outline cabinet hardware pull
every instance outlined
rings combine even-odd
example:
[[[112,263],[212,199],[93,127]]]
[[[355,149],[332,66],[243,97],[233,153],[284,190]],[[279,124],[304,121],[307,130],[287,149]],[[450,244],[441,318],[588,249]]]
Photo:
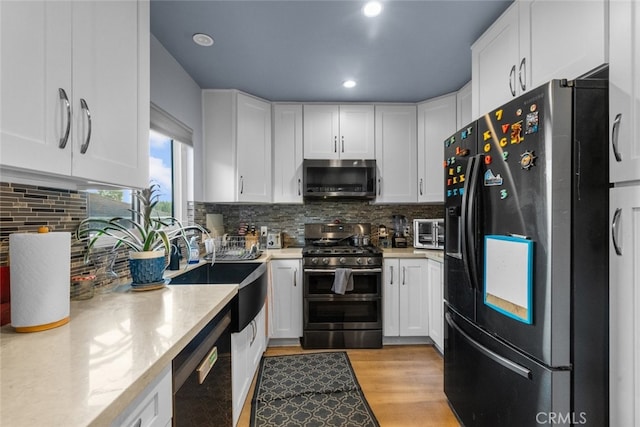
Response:
[[[298,286],[297,285],[297,269],[294,269],[294,287]]]
[[[613,217],[611,229],[612,237],[612,241],[615,251],[618,256],[622,256],[622,248],[619,244],[617,238],[618,232],[618,228],[620,217],[623,209],[617,208],[615,212]]]
[[[509,85],[510,93],[514,96],[516,95],[515,86],[515,81],[516,75],[515,77],[516,71],[516,67],[517,66],[513,65],[510,71],[509,76]]]
[[[423,193],[423,178],[421,178],[419,184],[419,193],[422,197]]]
[[[302,179],[298,178],[298,196],[301,196],[301,180]]]
[[[393,285],[393,266],[390,266],[390,285]]]
[[[614,155],[617,162],[621,162],[622,158],[620,153],[618,149],[618,142],[619,128],[621,121],[621,113],[616,115],[613,125],[612,132],[611,141]]]
[[[522,91],[526,91],[526,59],[527,58],[523,57],[519,66],[518,74],[518,78]],[[524,73],[524,81],[522,77]]]
[[[85,99],[81,98],[80,101],[82,110],[85,111],[86,116],[88,121],[88,130],[86,138],[80,149],[80,154],[85,154],[88,148],[90,141],[92,131],[92,127],[91,114],[90,110]]]
[[[344,136],[341,136],[341,152],[344,153]]]
[[[406,285],[406,267],[404,267],[402,268],[403,274],[402,285]]]
[[[243,180],[243,176],[240,176],[240,194],[243,194],[244,183]]]
[[[257,335],[257,326],[255,320],[252,320],[250,324],[251,324],[252,328],[252,338],[250,341],[250,346],[252,346],[254,342]]]
[[[378,182],[378,195],[381,195],[381,180],[379,177]]]
[[[337,150],[337,136],[334,136],[334,153],[335,153],[339,152]]]
[[[71,106],[67,95],[64,89],[59,88],[59,98],[64,101],[66,109],[67,116],[67,120],[66,129],[64,135],[60,138],[59,145],[59,149],[63,149],[67,146],[70,131],[71,119]]]

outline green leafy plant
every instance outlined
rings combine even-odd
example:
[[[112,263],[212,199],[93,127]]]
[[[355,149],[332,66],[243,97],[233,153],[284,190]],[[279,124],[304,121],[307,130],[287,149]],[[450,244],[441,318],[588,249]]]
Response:
[[[186,232],[191,230],[209,234],[200,225],[194,225],[184,226],[180,221],[173,217],[167,217],[153,216],[152,211],[159,201],[159,187],[156,183],[147,188],[135,192],[134,196],[139,202],[140,212],[131,210],[135,219],[123,217],[114,217],[109,219],[89,217],[81,221],[75,232],[76,239],[87,242],[87,250],[85,254],[85,262],[87,262],[91,250],[99,239],[104,236],[108,236],[114,240],[112,251],[122,247],[127,247],[130,251],[139,252],[164,250],[167,255],[170,251],[170,247],[172,239],[181,239],[187,247],[189,243]]]

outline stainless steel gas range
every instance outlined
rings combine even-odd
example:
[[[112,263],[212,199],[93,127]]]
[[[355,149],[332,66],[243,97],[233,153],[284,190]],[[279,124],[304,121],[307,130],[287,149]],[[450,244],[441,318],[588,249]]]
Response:
[[[304,295],[303,306],[304,321],[302,345],[305,348],[382,348],[382,253],[379,248],[369,245],[357,245],[353,243],[367,241],[360,236],[368,236],[371,231],[371,224],[349,223],[332,224],[305,224],[305,246],[303,250]]]

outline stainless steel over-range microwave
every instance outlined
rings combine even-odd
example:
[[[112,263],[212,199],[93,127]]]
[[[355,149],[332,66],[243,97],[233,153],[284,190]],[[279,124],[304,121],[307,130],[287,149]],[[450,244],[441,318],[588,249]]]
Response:
[[[303,193],[305,197],[328,198],[340,197],[373,199],[376,195],[376,160],[304,160],[303,167]]]
[[[445,226],[444,219],[414,219],[413,223],[414,248],[434,249],[444,249],[445,239]]]

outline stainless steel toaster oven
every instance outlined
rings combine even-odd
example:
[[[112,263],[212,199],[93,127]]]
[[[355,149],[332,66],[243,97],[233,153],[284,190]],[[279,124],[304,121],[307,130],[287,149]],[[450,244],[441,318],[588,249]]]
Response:
[[[443,250],[445,241],[445,226],[444,219],[414,219],[413,224],[414,248],[434,249]]]

